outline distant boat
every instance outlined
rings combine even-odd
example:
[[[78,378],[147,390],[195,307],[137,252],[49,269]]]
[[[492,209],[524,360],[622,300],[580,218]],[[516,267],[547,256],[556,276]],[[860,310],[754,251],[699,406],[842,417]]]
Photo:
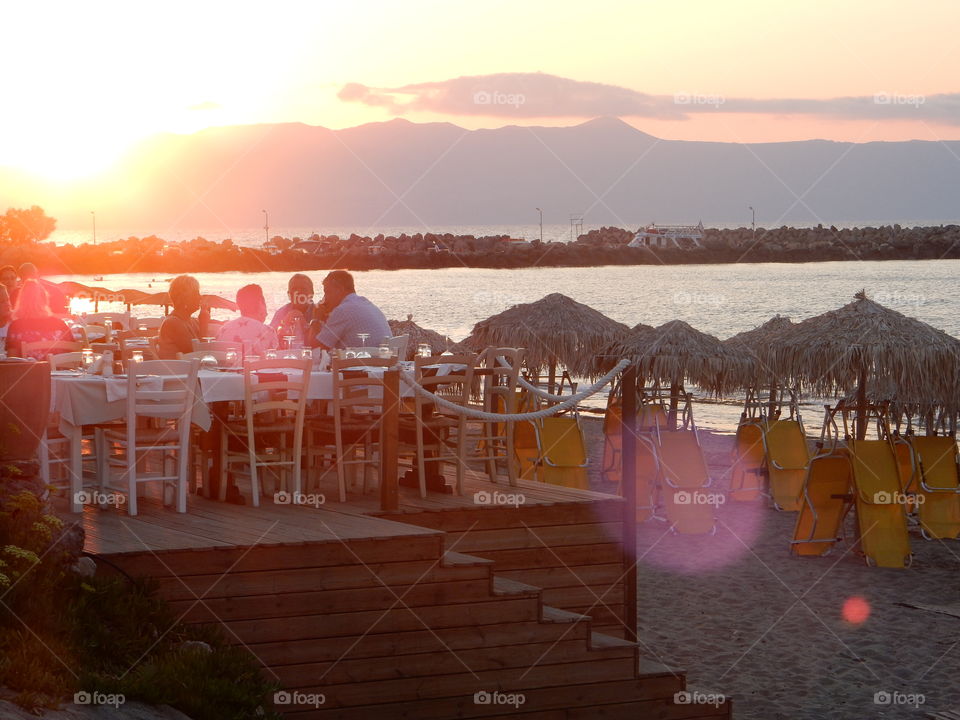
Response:
[[[649,247],[664,248],[669,247],[682,248],[691,246],[701,248],[704,228],[701,220],[696,226],[673,225],[661,225],[651,224],[637,232],[633,240],[629,243],[627,247]]]
[[[102,282],[104,278],[102,277],[104,276],[97,276],[92,279],[97,282]]]

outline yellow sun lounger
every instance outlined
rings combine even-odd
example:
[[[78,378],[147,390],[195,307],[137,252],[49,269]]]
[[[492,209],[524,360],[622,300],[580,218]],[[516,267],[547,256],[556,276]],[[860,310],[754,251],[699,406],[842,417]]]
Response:
[[[861,549],[868,564],[883,567],[904,567],[909,563],[911,555],[906,518],[905,505],[896,453],[892,444],[887,440],[850,440],[849,444],[855,489],[854,493]]]
[[[765,493],[764,480],[766,473],[766,467],[763,436],[765,423],[762,419],[743,419],[737,429],[733,451],[733,462],[730,479],[730,499],[741,501],[753,501]]]
[[[919,479],[918,496],[918,514],[922,535],[928,539],[940,538],[955,539],[960,535],[960,481],[957,462],[957,443],[952,436],[915,436],[909,439],[918,459]]]
[[[647,435],[637,433],[635,468],[637,500],[636,515],[637,522],[643,522],[653,517],[654,505],[654,495],[657,485],[659,466],[655,444]],[[604,419],[604,456],[601,474],[606,481],[617,483],[618,494],[622,496],[622,433],[620,424],[622,415],[620,404],[609,404]]]
[[[537,426],[539,454],[537,473],[540,480],[547,483],[586,490],[590,489],[587,467],[588,456],[578,417],[564,416],[545,417]]]
[[[764,447],[766,455],[770,490],[775,506],[779,509],[790,511],[800,510],[800,498],[810,459],[806,438],[801,423],[794,419],[778,419],[769,424],[764,435]]]
[[[537,463],[539,458],[539,452],[536,423],[532,421],[517,421],[514,426],[514,453],[517,465],[516,477],[526,480],[535,480]]]
[[[843,537],[842,528],[843,522],[852,505],[853,476],[849,456],[846,450],[841,449],[817,455],[811,459],[801,498],[800,506],[791,543],[791,551],[798,556],[821,556],[827,554]]]
[[[705,491],[711,484],[705,459],[695,432],[687,430],[660,432],[659,441],[660,476],[663,483],[663,502],[671,529],[683,534],[702,534],[715,532],[715,506],[722,501],[723,496]]]

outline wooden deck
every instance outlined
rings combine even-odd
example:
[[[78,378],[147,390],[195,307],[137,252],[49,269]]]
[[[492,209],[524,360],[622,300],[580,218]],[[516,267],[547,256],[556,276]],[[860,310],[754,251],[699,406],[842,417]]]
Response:
[[[423,499],[415,489],[402,488],[399,512],[381,513],[376,495],[349,494],[348,503],[335,502],[334,487],[321,487],[328,501],[317,507],[274,504],[268,497],[260,508],[223,504],[191,495],[188,514],[178,514],[147,499],[134,519],[122,510],[85,508],[86,549],[104,560],[102,567],[157,579],[162,593],[186,622],[218,624],[228,639],[248,649],[288,693],[276,708],[294,718],[440,718],[463,717],[588,718],[647,717],[670,718],[729,717],[729,703],[718,707],[675,704],[672,696],[686,687],[683,674],[640,657],[636,646],[624,639],[620,498],[528,482],[513,487],[470,473],[463,496],[432,493]],[[516,508],[481,503],[473,493],[493,490],[524,495]],[[503,704],[504,696],[492,693],[520,693],[521,705]]]

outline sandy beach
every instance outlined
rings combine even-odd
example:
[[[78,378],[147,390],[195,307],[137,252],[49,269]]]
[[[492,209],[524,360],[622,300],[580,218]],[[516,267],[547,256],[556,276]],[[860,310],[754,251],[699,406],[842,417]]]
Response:
[[[638,528],[639,576],[638,604],[639,634],[643,653],[673,668],[686,670],[689,688],[733,697],[733,715],[740,720],[927,718],[931,713],[960,708],[960,617],[907,607],[912,604],[952,605],[960,614],[960,545],[955,541],[925,541],[912,529],[913,565],[905,570],[868,568],[848,540],[823,558],[793,558],[787,549],[796,514],[774,511],[765,500],[753,503],[727,502],[719,508],[716,536],[681,536],[668,532],[664,523],[652,519]],[[727,490],[732,435],[701,432],[701,439],[715,484]],[[849,622],[842,616],[845,600],[863,597],[870,614],[860,623]],[[600,420],[585,417],[584,424],[595,465],[602,450]],[[853,537],[853,515],[847,518],[846,536]]]

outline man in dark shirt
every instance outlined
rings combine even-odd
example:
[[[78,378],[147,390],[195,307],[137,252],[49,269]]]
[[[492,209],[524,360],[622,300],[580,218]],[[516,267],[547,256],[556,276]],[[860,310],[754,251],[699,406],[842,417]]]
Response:
[[[170,282],[169,295],[174,308],[171,314],[164,318],[159,331],[159,355],[161,359],[176,359],[179,353],[193,352],[192,340],[201,338],[205,335],[210,316],[209,307],[202,306],[200,290],[198,281],[193,276],[183,275],[175,278]],[[191,316],[199,309],[198,319]]]

